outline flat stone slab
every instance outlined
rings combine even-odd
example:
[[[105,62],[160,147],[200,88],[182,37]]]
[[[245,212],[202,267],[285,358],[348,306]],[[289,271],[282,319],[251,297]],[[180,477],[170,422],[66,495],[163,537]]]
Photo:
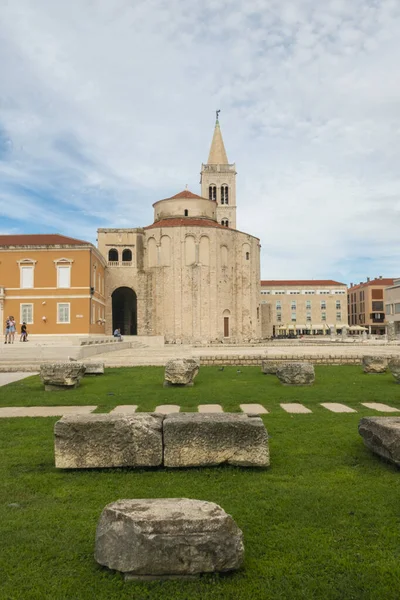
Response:
[[[279,405],[282,406],[280,407],[288,413],[295,414],[305,414],[313,412],[300,403],[283,403]]]
[[[387,405],[382,403],[362,403],[362,405],[370,409],[371,409],[382,412],[399,412],[399,409]]]
[[[268,414],[268,410],[260,404],[242,404],[241,403],[240,408],[244,413],[252,415],[253,414],[257,415],[258,414]]]
[[[322,406],[328,410],[335,413],[352,413],[357,412],[356,410],[345,405],[340,403],[321,403],[321,407]]]
[[[136,411],[138,407],[137,405],[118,405],[108,414],[121,414],[119,413],[128,414],[134,414]]]
[[[180,405],[160,405],[156,407],[155,412],[158,414],[168,414],[179,413],[180,409]]]
[[[40,406],[36,407],[0,407],[0,418],[19,417],[48,417],[61,416],[75,414],[77,415],[88,414],[95,410],[98,406],[45,406],[43,407]]]
[[[360,420],[358,431],[363,438],[365,445],[375,453],[395,464],[400,467],[400,417],[365,417]]]
[[[223,464],[228,464],[246,467],[268,467],[269,461],[268,434],[261,418],[239,413],[206,414],[194,413],[181,413],[176,415],[169,415],[165,417],[163,425],[164,451],[164,466],[169,467],[186,467],[213,466]]]
[[[163,455],[162,426],[163,416],[152,413],[138,413],[136,414],[95,414],[83,416],[76,415],[66,416],[57,422],[54,429],[55,453],[55,464],[57,468],[73,469],[119,467],[150,467],[162,465]]]
[[[103,375],[104,373],[104,362],[93,363],[87,362],[89,363],[84,363],[86,368],[85,375]]]
[[[95,552],[95,560],[102,565],[125,574],[127,579],[145,579],[178,577],[183,578],[203,573],[224,572],[241,568],[244,557],[243,534],[231,516],[215,503],[198,500],[181,498],[168,498],[164,499],[119,500],[106,506],[101,514],[96,531]]]
[[[199,405],[198,408],[198,412],[201,413],[222,413],[224,412],[222,406],[218,404],[205,404],[203,405]]]

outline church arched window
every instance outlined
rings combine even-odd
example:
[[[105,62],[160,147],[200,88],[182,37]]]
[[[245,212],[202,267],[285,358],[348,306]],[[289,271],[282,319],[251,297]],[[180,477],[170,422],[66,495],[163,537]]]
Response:
[[[209,199],[212,200],[216,201],[217,197],[217,190],[216,185],[212,184],[209,187]]]
[[[228,219],[222,219],[221,221],[221,225],[225,226],[226,227],[230,226],[229,225],[229,223]]]
[[[131,262],[132,260],[132,251],[129,249],[124,249],[122,253],[122,261],[125,262]]]
[[[221,186],[221,204],[229,204],[229,189],[228,185],[225,184]]]
[[[118,262],[119,259],[118,250],[114,249],[110,249],[108,255],[108,260],[111,262]]]

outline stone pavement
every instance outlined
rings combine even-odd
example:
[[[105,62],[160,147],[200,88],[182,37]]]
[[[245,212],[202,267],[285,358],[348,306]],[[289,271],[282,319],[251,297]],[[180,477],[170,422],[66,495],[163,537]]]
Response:
[[[71,406],[39,407],[0,407],[0,418],[17,417],[40,417],[61,416],[69,414],[87,414],[92,412],[98,407],[94,406]],[[292,414],[309,414],[314,411],[299,403],[283,403],[279,406],[286,412]],[[320,406],[334,413],[353,413],[358,411],[343,404],[335,403],[321,403]],[[263,406],[259,404],[240,404],[241,411],[247,414],[267,414],[270,412]],[[383,404],[377,403],[361,403],[364,407],[380,412],[400,412],[400,409]],[[202,413],[220,413],[224,412],[222,406],[216,404],[198,405],[198,411]],[[160,405],[155,408],[155,413],[168,414],[180,412],[180,405]],[[116,407],[110,412],[114,414],[118,413],[129,414],[135,413],[138,407],[137,405],[121,405]]]
[[[14,382],[18,381],[36,374],[38,373],[30,372],[9,372],[7,373],[0,373],[0,387],[8,384]]]

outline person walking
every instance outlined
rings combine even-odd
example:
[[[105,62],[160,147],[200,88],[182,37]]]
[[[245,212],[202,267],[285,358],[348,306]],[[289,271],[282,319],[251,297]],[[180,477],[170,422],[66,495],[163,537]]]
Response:
[[[5,340],[4,342],[5,344],[10,343],[10,317],[7,317],[6,321],[5,334]]]
[[[21,342],[26,342],[27,340],[27,336],[28,336],[26,324],[24,321],[21,327],[20,343]]]
[[[14,343],[15,334],[16,330],[16,324],[15,320],[13,316],[10,316],[10,335],[11,343]]]

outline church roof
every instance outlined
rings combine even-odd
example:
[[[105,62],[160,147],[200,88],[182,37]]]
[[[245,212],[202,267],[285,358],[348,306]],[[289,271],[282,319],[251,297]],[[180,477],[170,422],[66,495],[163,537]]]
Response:
[[[36,245],[40,246],[55,245],[93,245],[89,242],[85,241],[61,235],[62,234],[19,234],[15,235],[11,234],[12,235],[0,235],[0,247],[5,246],[32,246]]]
[[[145,229],[168,227],[195,226],[204,227],[220,228],[225,229],[230,229],[211,219],[190,217],[174,217],[170,218],[167,218],[157,221],[151,225],[144,228]]]
[[[215,126],[213,137],[211,145],[208,159],[207,164],[229,164],[220,128],[219,122],[217,119]]]
[[[153,206],[159,202],[161,202],[165,200],[178,199],[196,199],[207,200],[209,199],[200,196],[193,193],[189,190],[186,189],[178,193],[173,196],[166,198],[165,198],[154,203]]]
[[[294,286],[299,287],[306,286],[304,287],[323,286],[342,286],[346,285],[346,284],[332,280],[261,280],[261,286],[265,287],[266,286]]]

